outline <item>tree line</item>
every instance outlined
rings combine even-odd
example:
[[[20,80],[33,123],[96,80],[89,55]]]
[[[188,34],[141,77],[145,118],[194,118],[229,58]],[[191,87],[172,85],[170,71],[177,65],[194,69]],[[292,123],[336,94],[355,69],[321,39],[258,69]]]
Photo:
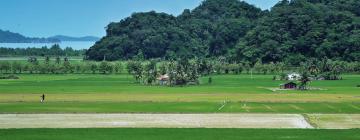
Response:
[[[67,47],[63,49],[57,44],[54,44],[49,48],[46,46],[39,48],[16,48],[8,48],[0,47],[0,56],[82,56],[85,54],[86,50],[75,50],[70,47]]]
[[[43,60],[39,60],[35,57],[29,57],[28,62],[18,61],[0,61],[0,73],[5,74],[21,74],[25,73],[30,74],[123,74],[126,72],[134,77],[135,81],[142,84],[149,85],[157,84],[157,78],[163,75],[167,75],[169,78],[168,85],[180,85],[199,84],[199,78],[203,76],[209,76],[217,74],[270,74],[277,75],[282,80],[286,80],[287,73],[294,72],[298,72],[314,79],[333,80],[342,80],[341,74],[346,73],[360,73],[360,63],[355,62],[337,61],[333,61],[329,59],[315,60],[317,59],[310,59],[302,63],[300,67],[289,66],[282,62],[272,63],[263,63],[259,60],[254,65],[248,62],[232,63],[225,61],[225,59],[183,59],[168,61],[157,60],[141,61],[132,60],[130,61],[115,61],[111,62],[105,61],[98,62],[94,61],[72,61],[67,57],[62,58],[58,57],[54,59],[47,57]]]
[[[57,57],[53,60],[48,57],[45,58],[45,60],[41,61],[34,57],[30,57],[27,62],[15,61],[0,61],[0,73],[5,74],[25,74],[23,73],[32,74],[120,74],[124,68],[122,62],[105,62],[107,61],[102,62],[80,61],[72,61],[66,57],[63,58]]]

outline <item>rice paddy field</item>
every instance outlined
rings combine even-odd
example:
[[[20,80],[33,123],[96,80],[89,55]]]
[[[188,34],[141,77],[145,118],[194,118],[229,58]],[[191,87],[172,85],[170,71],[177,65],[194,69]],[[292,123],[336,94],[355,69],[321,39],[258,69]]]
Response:
[[[249,140],[291,140],[356,140],[360,139],[359,131],[358,129],[348,130],[326,130],[304,129],[203,129],[199,128],[193,129],[174,129],[169,128],[165,129],[158,129],[152,128],[148,129],[142,128],[119,128],[115,129],[103,128],[95,128],[93,129],[12,129],[0,130],[0,135],[2,140],[23,140],[27,139],[46,140],[50,139],[53,140],[66,140],[70,139],[75,140],[97,140],[101,139],[112,140],[124,139],[129,140],[198,140],[230,140],[234,139]]]
[[[288,90],[272,90],[286,81],[273,81],[270,75],[222,75],[214,76],[212,85],[206,82],[207,77],[202,78],[202,84],[199,86],[175,87],[157,86],[146,86],[135,83],[130,75],[29,75],[25,74],[20,76],[20,80],[0,80],[0,113],[55,113],[59,112],[64,113],[168,113],[219,113],[223,112],[228,113],[281,113],[340,113],[355,114],[360,112],[360,88],[355,86],[360,82],[360,75],[348,75],[344,76],[344,80],[338,81],[315,81],[310,84],[311,87],[315,87],[319,90],[300,91]],[[46,94],[46,104],[39,103],[41,94]]]
[[[236,126],[222,129],[215,128],[181,128],[179,124],[184,123],[167,120],[165,128],[154,128],[147,126],[133,128],[101,127],[80,128],[75,126],[67,129],[54,127],[26,128],[19,127],[4,129],[0,129],[0,140],[45,139],[120,139],[194,139],[243,139],[247,140],[274,139],[284,139],[297,140],[310,139],[323,140],[342,139],[351,140],[360,139],[360,88],[356,86],[360,84],[360,75],[344,75],[343,80],[335,81],[312,81],[309,86],[315,90],[302,91],[288,90],[277,90],[280,84],[287,81],[272,81],[273,75],[215,75],[211,84],[207,83],[208,77],[201,78],[201,85],[197,86],[174,87],[158,86],[146,86],[135,83],[131,75],[123,74],[116,75],[82,74],[55,75],[25,74],[20,74],[18,80],[0,80],[0,128],[6,128],[13,121],[20,122],[25,120],[12,120],[6,115],[29,115],[44,114],[53,115],[90,114],[110,114],[131,114],[178,115],[205,114],[213,115],[231,114],[235,115],[252,114],[264,114],[270,116],[278,114],[286,114],[298,116],[300,120],[305,120],[313,129],[291,129],[280,126],[265,129],[261,127]],[[40,103],[40,97],[42,93],[46,95],[45,103]],[[219,121],[218,123],[232,121],[231,117]],[[167,128],[167,124],[175,127]],[[121,124],[124,122],[111,122]],[[35,118],[32,122],[39,120]]]

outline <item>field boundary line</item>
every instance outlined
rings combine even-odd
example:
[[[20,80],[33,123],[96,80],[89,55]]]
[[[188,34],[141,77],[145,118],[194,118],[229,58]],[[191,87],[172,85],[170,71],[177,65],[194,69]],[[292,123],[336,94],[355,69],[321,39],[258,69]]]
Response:
[[[220,111],[227,105],[228,101],[224,100],[224,102],[223,102],[221,107],[217,109],[219,110],[217,111]]]

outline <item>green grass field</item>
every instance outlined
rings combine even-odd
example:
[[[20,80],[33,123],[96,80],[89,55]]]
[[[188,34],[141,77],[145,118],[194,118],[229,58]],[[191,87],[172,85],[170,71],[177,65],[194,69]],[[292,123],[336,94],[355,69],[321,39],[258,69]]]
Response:
[[[357,86],[360,82],[360,75],[345,75],[344,80],[338,81],[314,81],[309,85],[323,90],[301,91],[278,91],[274,92],[269,89],[279,87],[279,84],[284,83],[284,81],[272,81],[272,75],[255,75],[252,80],[251,75],[222,75],[213,77],[213,82],[211,85],[207,84],[207,76],[201,79],[202,84],[198,86],[178,87],[143,86],[135,83],[131,75],[83,75],[79,74],[75,75],[35,75],[25,74],[20,76],[21,80],[0,80],[0,94],[9,93],[36,93],[57,94],[76,93],[85,94],[94,93],[98,94],[109,93],[129,93],[134,94],[141,93],[152,94],[156,93],[157,94],[161,93],[165,94],[184,93],[182,94],[189,93],[195,94],[206,93],[217,94],[232,93],[241,94],[246,93],[250,94],[281,93],[317,94],[356,94],[360,91]]]
[[[197,86],[177,87],[147,86],[136,84],[131,75],[92,75],[88,74],[60,75],[39,75],[21,74],[19,80],[0,80],[0,113],[86,113],[289,113],[302,114],[315,123],[320,122],[325,125],[331,125],[326,122],[327,116],[320,116],[310,114],[360,114],[360,90],[356,85],[360,84],[360,75],[345,75],[342,81],[317,81],[311,82],[311,86],[322,90],[298,91],[272,91],[285,81],[272,81],[272,75],[254,75],[252,79],[250,75],[214,75],[212,84],[207,84],[207,77],[201,78],[201,85]],[[193,139],[200,140],[224,140],[231,139],[254,140],[277,140],[281,139],[294,140],[314,139],[319,140],[355,140],[360,139],[360,129],[334,130],[310,129],[150,129],[111,128],[107,129],[93,128],[95,129],[0,129],[0,140],[19,140],[32,139],[43,140],[47,139],[58,140],[72,139],[76,140],[115,139],[140,140],[178,140],[189,140]],[[39,103],[41,94],[46,94],[46,103]],[[347,117],[332,118],[340,122]]]
[[[96,140],[100,139],[113,140],[121,139],[132,140],[195,140],[231,140],[235,139],[248,140],[280,140],[284,139],[289,140],[356,140],[360,139],[360,129],[340,130],[317,130],[295,129],[9,129],[7,130],[0,130],[1,140],[23,140],[27,139],[46,140],[50,139],[53,140]]]
[[[0,113],[90,113],[223,113],[334,113],[343,113],[352,114],[360,112],[360,97],[359,93],[360,89],[356,86],[360,81],[360,75],[345,75],[344,80],[338,81],[314,81],[309,85],[323,90],[297,91],[290,90],[286,91],[272,91],[271,88],[275,88],[285,81],[273,81],[271,75],[255,75],[252,79],[250,75],[222,75],[214,76],[212,84],[206,84],[207,78],[201,78],[202,84],[198,86],[177,87],[149,86],[140,85],[135,83],[130,75],[33,75],[25,74],[20,76],[21,80],[0,80]],[[46,95],[46,104],[39,103],[41,93]],[[219,110],[225,100],[227,104]]]
[[[23,103],[0,103],[0,113],[293,113],[297,114],[306,113],[331,113],[360,114],[360,103],[250,103],[232,102],[228,103],[221,109],[222,104],[214,102],[52,102],[43,104],[39,103]]]

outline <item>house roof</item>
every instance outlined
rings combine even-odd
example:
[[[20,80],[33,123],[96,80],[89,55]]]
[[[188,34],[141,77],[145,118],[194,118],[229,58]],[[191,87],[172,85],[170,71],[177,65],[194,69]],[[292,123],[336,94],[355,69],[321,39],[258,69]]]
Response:
[[[159,80],[168,80],[169,78],[169,77],[166,73],[165,75],[161,75],[156,79]]]
[[[294,82],[289,82],[287,83],[281,84],[279,85],[284,85],[293,84],[298,85]]]

